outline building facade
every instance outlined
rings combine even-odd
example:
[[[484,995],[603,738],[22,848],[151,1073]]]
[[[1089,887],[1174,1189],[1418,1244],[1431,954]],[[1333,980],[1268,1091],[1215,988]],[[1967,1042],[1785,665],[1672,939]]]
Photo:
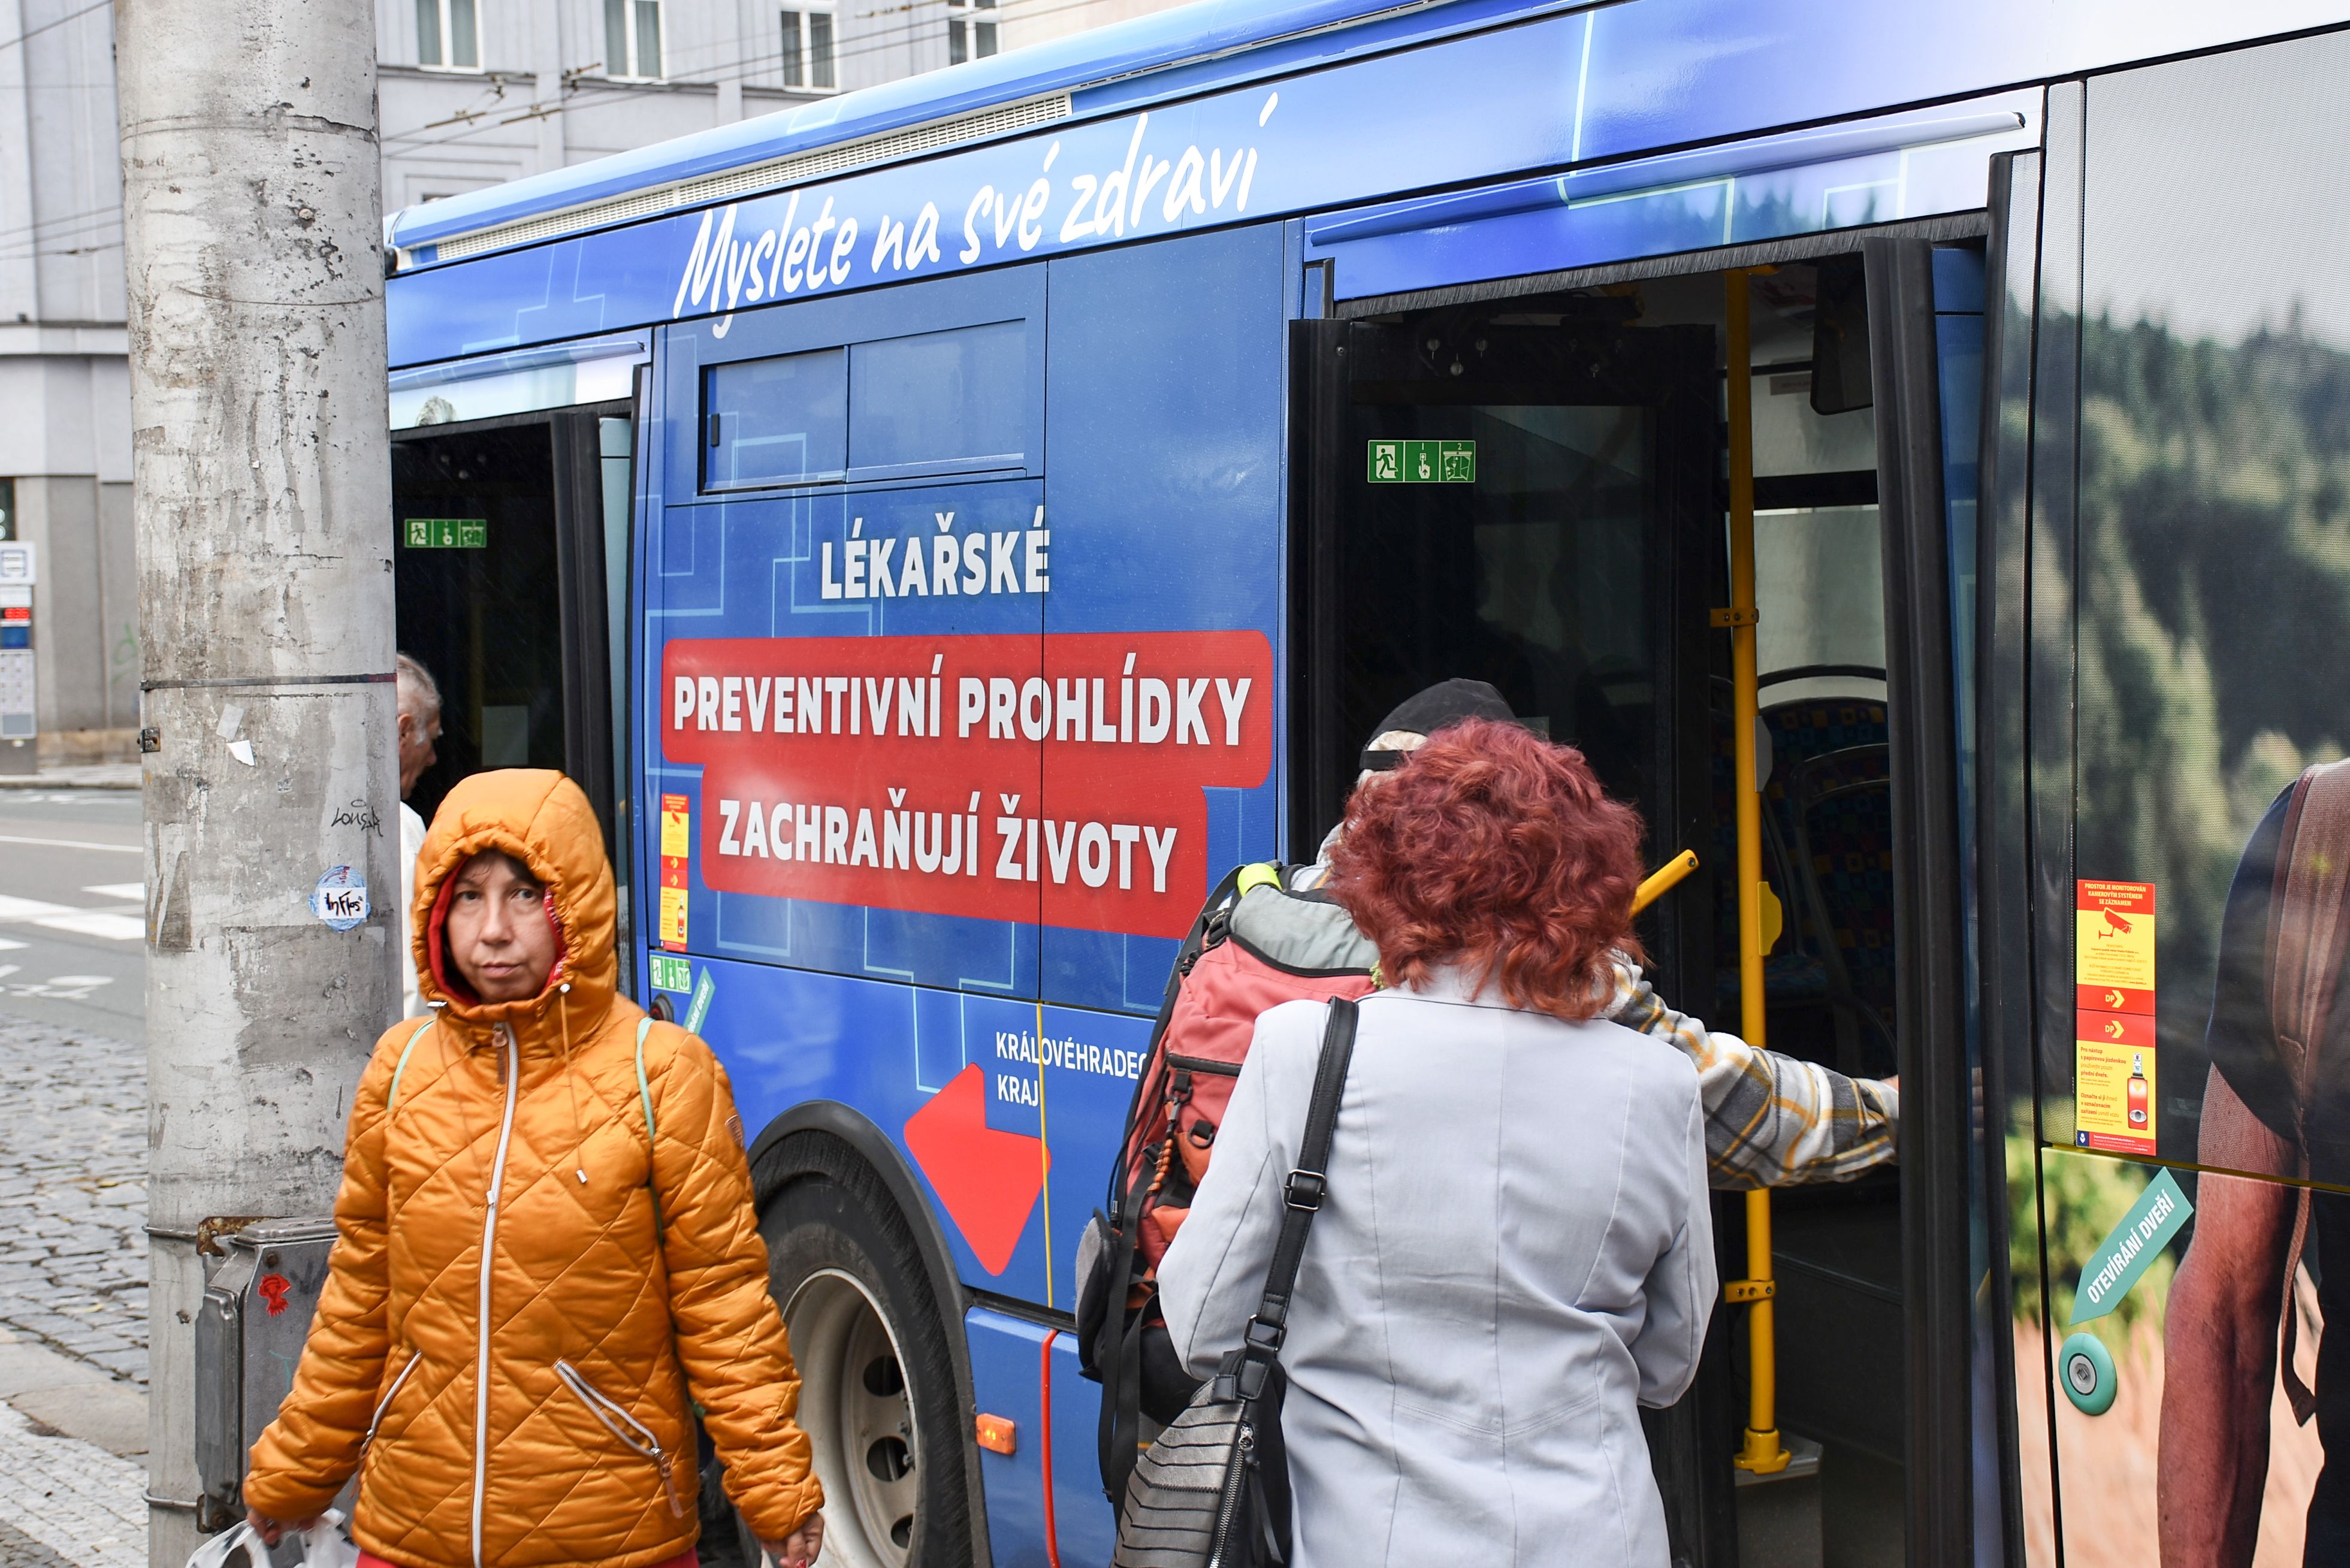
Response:
[[[33,545],[32,691],[45,753],[75,759],[124,749],[133,733],[138,694],[137,599],[130,500],[130,439],[120,176],[110,6],[88,9],[88,0],[0,0],[0,536]],[[16,649],[4,649],[0,708],[18,712]],[[30,771],[25,747],[0,740],[0,770]]]
[[[34,545],[33,679],[38,757],[57,763],[134,756],[140,663],[130,459],[130,431],[112,6],[101,0],[0,0],[0,537]],[[383,202],[393,210],[962,62],[1157,8],[1160,0],[377,0]],[[32,754],[0,739],[0,771],[30,771]],[[6,670],[0,670],[0,709],[11,701]]]

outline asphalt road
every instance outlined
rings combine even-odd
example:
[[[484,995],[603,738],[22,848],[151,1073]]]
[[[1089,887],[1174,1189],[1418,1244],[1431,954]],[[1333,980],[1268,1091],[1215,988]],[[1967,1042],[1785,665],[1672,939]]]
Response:
[[[143,1044],[143,921],[140,797],[137,792],[92,790],[0,790],[0,1012]]]

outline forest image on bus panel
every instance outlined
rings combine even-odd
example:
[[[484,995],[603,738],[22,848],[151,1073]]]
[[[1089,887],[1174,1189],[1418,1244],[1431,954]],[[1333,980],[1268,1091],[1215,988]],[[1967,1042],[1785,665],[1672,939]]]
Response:
[[[700,828],[702,876],[715,889],[984,919],[1035,920],[1063,927],[1173,937],[1187,931],[1208,877],[1205,788],[1255,788],[1270,772],[1272,653],[1262,632],[1245,631],[673,640],[663,653],[665,750],[671,760],[705,768]]]

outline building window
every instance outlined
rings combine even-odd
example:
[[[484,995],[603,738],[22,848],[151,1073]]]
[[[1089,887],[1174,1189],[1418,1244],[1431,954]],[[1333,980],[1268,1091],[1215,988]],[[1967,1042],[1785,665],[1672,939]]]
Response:
[[[13,479],[0,478],[0,542],[13,541],[16,536],[16,510]]]
[[[950,64],[959,65],[970,59],[993,57],[998,51],[997,23],[993,15],[996,9],[995,0],[948,0]]]
[[[420,63],[426,67],[458,70],[479,70],[480,63],[476,0],[416,0]]]
[[[781,15],[781,53],[785,85],[790,88],[831,90],[837,87],[835,67],[834,16],[829,10],[782,10]]]
[[[658,79],[664,77],[661,37],[661,7],[659,0],[605,0],[607,32],[607,75],[618,78]]]

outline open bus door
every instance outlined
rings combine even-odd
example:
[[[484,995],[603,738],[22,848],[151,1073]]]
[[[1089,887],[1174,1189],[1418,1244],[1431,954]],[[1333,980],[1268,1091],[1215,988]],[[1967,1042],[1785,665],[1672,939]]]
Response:
[[[1652,864],[1692,848],[1702,867],[1642,919],[1652,979],[1667,1002],[1725,1033],[1742,1029],[1729,462],[1725,404],[1751,403],[1760,861],[1779,919],[1762,969],[1768,1044],[1859,1077],[1902,1077],[1902,1160],[1844,1183],[1784,1188],[1773,1195],[1769,1309],[1775,1316],[1776,1417],[1759,1417],[1749,1313],[1718,1306],[1698,1385],[1647,1424],[1677,1559],[1697,1568],[1970,1561],[1967,1115],[1944,402],[1981,376],[1981,252],[1883,239],[1856,253],[1747,274],[1751,400],[1724,398],[1727,278],[1720,273],[1493,297],[1294,326],[1295,724],[1300,769],[1292,843],[1315,845],[1341,813],[1369,724],[1410,691],[1451,675],[1490,680],[1532,727],[1582,748],[1606,784],[1642,811]],[[1745,1199],[1722,1190],[1715,1205],[1723,1282],[1747,1279]],[[1742,1430],[1761,1417],[1784,1435],[1793,1463],[1741,1469]]]
[[[429,823],[446,792],[469,774],[501,767],[558,768],[581,784],[603,826],[619,888],[620,949],[628,951],[629,922],[624,698],[635,402],[629,399],[449,423],[447,399],[435,421],[392,431],[398,646],[429,670],[441,691],[442,724],[436,763],[421,777],[407,803]]]

